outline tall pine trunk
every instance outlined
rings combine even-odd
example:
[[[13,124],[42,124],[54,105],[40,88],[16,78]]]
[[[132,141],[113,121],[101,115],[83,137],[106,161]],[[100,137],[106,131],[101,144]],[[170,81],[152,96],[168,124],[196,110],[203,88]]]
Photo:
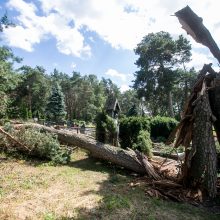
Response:
[[[170,90],[168,93],[168,103],[169,107],[168,105],[169,111],[169,116],[173,118],[174,118],[173,104],[173,100],[172,93]]]

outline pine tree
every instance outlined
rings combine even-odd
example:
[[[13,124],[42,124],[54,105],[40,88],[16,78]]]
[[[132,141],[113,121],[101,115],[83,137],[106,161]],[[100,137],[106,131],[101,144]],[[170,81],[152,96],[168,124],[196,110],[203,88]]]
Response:
[[[52,88],[52,91],[47,103],[46,112],[47,118],[55,122],[59,122],[63,120],[66,114],[65,109],[64,96],[62,90],[61,92],[61,87],[60,87],[57,82]]]

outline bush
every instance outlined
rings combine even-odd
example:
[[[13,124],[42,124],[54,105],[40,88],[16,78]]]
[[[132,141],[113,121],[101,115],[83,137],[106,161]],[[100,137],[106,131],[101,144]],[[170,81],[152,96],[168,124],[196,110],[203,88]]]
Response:
[[[0,133],[0,148],[5,149],[6,149],[11,146],[11,141],[9,141],[7,137],[4,134]],[[3,121],[2,119],[2,123],[4,131],[9,132],[7,133],[12,133],[14,130],[10,122],[5,120]]]
[[[98,113],[95,120],[96,122],[96,139],[101,142],[106,143],[110,143],[112,144],[116,131],[116,129],[117,129],[113,118],[109,117],[105,112],[100,112],[102,113]]]
[[[155,116],[157,117],[152,118],[150,124],[151,131],[150,133],[152,138],[156,140],[159,139],[161,140],[162,139],[166,140],[169,136],[173,129],[177,126],[178,122],[175,119],[167,117]]]
[[[34,129],[28,128],[30,129],[21,129],[17,135],[19,138],[19,140],[31,149],[31,154],[38,157],[48,159],[55,163],[56,164],[65,164],[69,162],[70,160],[70,151],[67,149],[61,148],[56,136],[52,134],[48,133],[41,133],[40,130]]]
[[[133,144],[132,148],[135,149],[136,149],[144,153],[149,157],[152,157],[152,142],[150,137],[150,133],[147,131],[141,130],[138,135],[137,138],[137,142]]]
[[[119,131],[120,143],[121,147],[125,149],[126,147],[132,148],[132,146],[138,142],[138,137],[140,133],[140,131],[144,130],[149,132],[150,130],[150,121],[148,118],[144,117],[133,116],[133,117],[122,118],[120,121],[120,129],[119,127],[120,133]]]

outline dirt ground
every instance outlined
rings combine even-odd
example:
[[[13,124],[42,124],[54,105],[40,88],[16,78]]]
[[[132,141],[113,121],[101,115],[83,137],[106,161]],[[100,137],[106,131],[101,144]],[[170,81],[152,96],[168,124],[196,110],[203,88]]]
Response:
[[[59,219],[142,219],[173,219],[220,219],[220,215],[209,213],[203,209],[184,204],[175,203],[147,197],[146,192],[146,188],[145,184],[131,185],[136,177],[135,175],[110,165],[91,158],[83,151],[78,150],[73,153],[72,159],[70,164],[63,166],[54,166],[47,162],[43,162],[36,160],[28,160],[9,158],[0,153],[0,219],[6,220],[7,219],[13,220],[36,219],[50,220]]]

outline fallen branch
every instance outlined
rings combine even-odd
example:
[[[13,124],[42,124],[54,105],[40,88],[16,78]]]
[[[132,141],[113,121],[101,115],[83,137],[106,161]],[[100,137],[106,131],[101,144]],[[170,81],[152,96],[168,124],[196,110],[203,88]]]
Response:
[[[174,182],[172,182],[168,180],[164,180],[160,181],[153,181],[151,184],[158,186],[160,186],[164,188],[182,188],[182,185],[178,184]]]
[[[136,155],[137,153],[138,158],[142,163],[145,168],[146,171],[148,175],[152,177],[156,180],[160,180],[161,178],[155,171],[152,165],[148,160],[146,156],[142,153],[138,151],[135,151]]]
[[[0,133],[1,133],[5,136],[11,141],[15,143],[19,148],[24,149],[30,152],[31,150],[26,146],[17,140],[15,138],[5,131],[0,127]]]

